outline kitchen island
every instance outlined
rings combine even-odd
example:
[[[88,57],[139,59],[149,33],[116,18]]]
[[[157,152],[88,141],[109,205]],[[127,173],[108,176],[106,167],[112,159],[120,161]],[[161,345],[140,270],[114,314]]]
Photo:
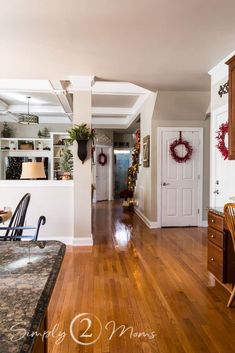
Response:
[[[0,242],[0,353],[18,353],[45,352],[46,348],[45,342],[40,344],[40,348],[34,349],[40,337],[36,338],[34,333],[44,331],[48,328],[43,326],[46,316],[46,312],[50,299],[63,259],[65,251],[65,246],[62,242],[54,241],[22,242]]]

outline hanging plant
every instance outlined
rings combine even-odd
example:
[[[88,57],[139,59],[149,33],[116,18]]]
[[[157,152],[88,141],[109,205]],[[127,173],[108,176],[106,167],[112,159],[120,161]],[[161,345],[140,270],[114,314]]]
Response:
[[[100,154],[98,156],[98,163],[102,166],[106,165],[107,163],[107,156],[103,153],[103,149],[102,149]]]
[[[182,133],[180,130],[179,135],[179,139],[174,140],[170,145],[170,153],[173,159],[178,163],[184,163],[189,160],[190,160],[193,152],[193,149],[190,143],[182,138]],[[183,145],[185,148],[187,152],[186,153],[184,156],[179,156],[176,149],[176,148],[181,145]]]
[[[81,123],[83,124],[75,125],[70,129],[66,131],[69,133],[69,142],[72,143],[77,140],[78,145],[78,149],[77,154],[80,160],[81,160],[83,164],[87,156],[87,144],[89,140],[93,140],[95,136],[95,130],[88,127],[86,123]]]
[[[216,139],[218,142],[216,146],[221,154],[224,160],[226,160],[228,157],[228,148],[225,143],[225,138],[228,133],[228,122],[224,123],[223,123],[219,126],[219,130],[215,133],[217,133],[216,138]]]

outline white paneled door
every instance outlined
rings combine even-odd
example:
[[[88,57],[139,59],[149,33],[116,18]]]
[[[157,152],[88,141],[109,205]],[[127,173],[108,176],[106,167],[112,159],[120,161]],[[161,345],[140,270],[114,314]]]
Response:
[[[96,154],[97,158],[96,165],[96,201],[101,201],[108,200],[109,177],[109,162],[110,164],[109,157],[109,152],[108,148],[103,147],[105,148],[96,147]],[[99,164],[98,161],[98,157],[100,153],[104,153],[107,157],[107,163],[104,165]]]
[[[193,153],[191,159],[184,163],[177,163],[170,154],[170,145],[175,139],[179,138],[179,131],[162,131],[162,159],[161,163],[162,167],[162,179],[161,183],[162,197],[162,226],[198,226],[199,198],[198,198],[200,174],[199,173],[199,143],[200,145],[199,131],[182,131],[182,135],[183,139],[189,141],[193,147]],[[180,156],[184,156],[186,153],[185,147],[181,145],[182,146],[177,147],[177,152]]]

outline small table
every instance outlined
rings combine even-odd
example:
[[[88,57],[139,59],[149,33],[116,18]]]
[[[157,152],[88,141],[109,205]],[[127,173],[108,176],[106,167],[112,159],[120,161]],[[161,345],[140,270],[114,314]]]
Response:
[[[10,210],[5,212],[1,214],[0,215],[0,223],[2,223],[7,221],[12,217],[12,213]]]

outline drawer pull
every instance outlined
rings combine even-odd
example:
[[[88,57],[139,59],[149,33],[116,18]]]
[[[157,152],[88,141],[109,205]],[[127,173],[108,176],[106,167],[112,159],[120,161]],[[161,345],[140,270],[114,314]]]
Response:
[[[210,236],[211,238],[215,238],[215,237],[212,233]]]
[[[215,223],[215,220],[213,219],[211,219],[211,223]]]
[[[216,261],[215,260],[213,257],[209,260],[212,262]]]

